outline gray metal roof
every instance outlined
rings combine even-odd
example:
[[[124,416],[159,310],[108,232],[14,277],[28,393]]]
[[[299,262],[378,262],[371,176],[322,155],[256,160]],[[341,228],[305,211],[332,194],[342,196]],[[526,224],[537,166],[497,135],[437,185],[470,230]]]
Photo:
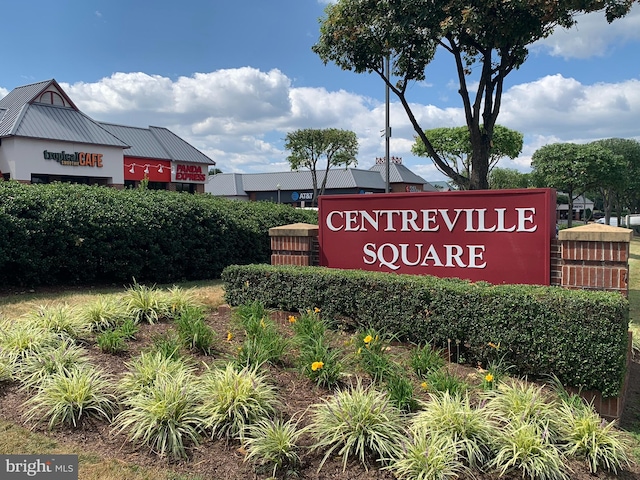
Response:
[[[106,130],[99,124],[80,112],[70,108],[36,103],[24,105],[15,121],[14,128],[7,134],[24,137],[59,140],[100,145],[116,146],[127,148],[127,144]]]
[[[48,86],[52,83],[52,79],[46,81],[40,82],[15,88],[0,100],[0,109],[4,109],[5,113],[0,120],[0,137],[8,135],[13,129],[17,118],[24,105],[31,101]]]
[[[236,173],[219,173],[209,177],[209,181],[205,186],[205,191],[213,194],[217,196],[233,197],[234,196],[247,196],[247,193],[243,190],[242,179],[243,175]]]
[[[389,169],[390,183],[406,183],[423,184],[427,182],[421,177],[412,172],[405,166],[401,164],[390,162]],[[375,164],[369,169],[379,173],[383,179],[386,179],[386,164]]]
[[[300,171],[281,172],[250,174],[242,174],[243,184],[244,191],[276,191],[279,184],[281,190],[313,189],[313,184],[310,170],[302,170]],[[373,188],[384,189],[385,185],[380,175],[376,172],[366,170],[350,169],[330,169],[328,174],[326,187],[327,189],[350,188]],[[318,185],[321,184],[324,178],[324,171],[318,173]]]
[[[158,141],[169,154],[171,159],[175,161],[181,161],[195,163],[200,163],[210,165],[215,165],[215,162],[197,149],[182,139],[166,128],[150,126],[149,128]]]
[[[108,123],[100,122],[101,126],[112,134],[126,142],[132,147],[126,151],[126,156],[146,158],[163,159],[171,160],[171,158],[169,154],[157,140],[151,131],[146,128],[133,127]]]

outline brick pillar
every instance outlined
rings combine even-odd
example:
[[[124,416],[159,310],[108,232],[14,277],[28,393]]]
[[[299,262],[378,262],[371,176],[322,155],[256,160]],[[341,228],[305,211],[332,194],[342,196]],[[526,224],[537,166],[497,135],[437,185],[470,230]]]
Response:
[[[271,241],[271,265],[289,265],[316,266],[319,264],[318,229],[317,225],[302,223],[294,224],[270,228],[269,233]]]
[[[633,237],[633,230],[598,224],[589,224],[582,226],[559,231],[559,240],[561,251],[561,286],[570,289],[584,289],[616,291],[628,297],[629,263],[628,265],[630,243]]]

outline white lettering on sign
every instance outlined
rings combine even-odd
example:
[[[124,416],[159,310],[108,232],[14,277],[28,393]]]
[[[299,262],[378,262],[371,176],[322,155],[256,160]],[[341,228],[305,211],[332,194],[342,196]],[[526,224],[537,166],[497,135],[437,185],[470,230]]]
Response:
[[[336,232],[340,231],[365,232],[369,231],[402,232],[435,232],[441,229],[451,232],[457,227],[461,227],[466,232],[534,232],[538,229],[535,220],[536,209],[532,207],[515,208],[517,220],[510,224],[506,223],[506,208],[484,209],[467,208],[463,209],[385,210],[374,210],[370,212],[365,210],[330,211],[326,217],[326,226],[332,231]]]
[[[386,243],[379,245],[372,243],[366,243],[363,249],[363,260],[365,264],[371,265],[376,264],[381,267],[385,266],[394,271],[399,269],[402,265],[411,266],[463,268],[486,268],[486,263],[483,258],[485,245],[453,245],[443,244],[440,253],[434,244],[427,245],[419,244],[410,245],[402,243],[398,245],[391,243]]]

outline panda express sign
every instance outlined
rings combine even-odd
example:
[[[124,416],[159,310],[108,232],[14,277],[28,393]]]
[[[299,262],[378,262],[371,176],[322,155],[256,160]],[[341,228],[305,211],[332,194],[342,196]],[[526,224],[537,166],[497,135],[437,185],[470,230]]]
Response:
[[[550,240],[555,237],[555,189],[523,189],[450,192],[320,196],[319,201],[319,221],[320,265],[333,268],[356,269],[462,278],[474,281],[484,280],[492,283],[533,284],[550,285]]]

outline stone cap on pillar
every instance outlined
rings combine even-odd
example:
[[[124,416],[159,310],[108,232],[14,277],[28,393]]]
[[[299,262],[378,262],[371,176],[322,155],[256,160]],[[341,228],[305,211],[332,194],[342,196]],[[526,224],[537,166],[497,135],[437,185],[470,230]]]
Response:
[[[318,236],[319,227],[317,225],[305,223],[296,223],[292,224],[269,228],[269,237],[314,237]]]
[[[631,243],[634,234],[633,230],[601,224],[594,223],[566,229],[559,231],[558,238],[561,241],[575,241],[598,242],[622,242]]]

